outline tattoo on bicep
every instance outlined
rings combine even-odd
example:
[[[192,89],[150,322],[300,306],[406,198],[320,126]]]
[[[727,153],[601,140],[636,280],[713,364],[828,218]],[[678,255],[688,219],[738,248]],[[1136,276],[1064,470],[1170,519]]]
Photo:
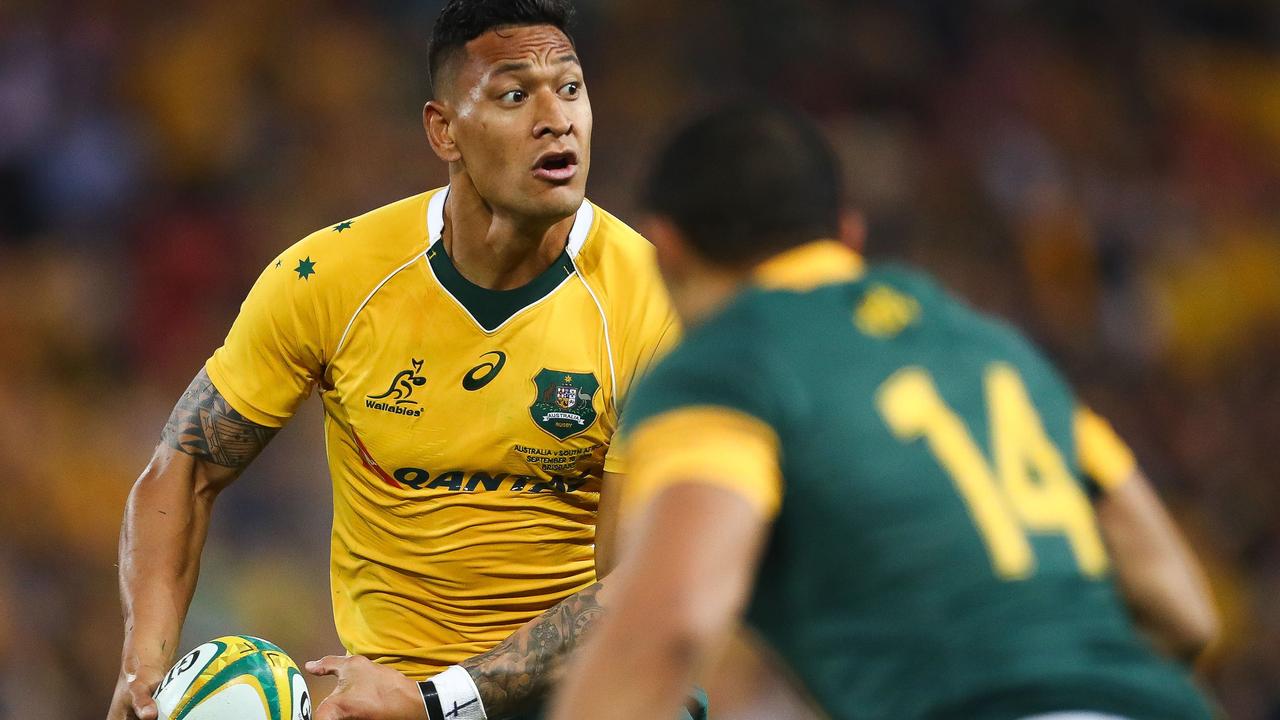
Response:
[[[166,445],[191,456],[229,468],[242,469],[257,456],[278,430],[252,422],[231,407],[210,380],[203,367],[177,403],[162,433],[162,440]]]
[[[564,663],[603,611],[597,599],[601,585],[596,583],[546,611],[533,621],[518,630],[493,649],[463,662],[462,666],[469,672],[477,686],[487,714],[494,718],[527,711],[544,697],[564,669]]]

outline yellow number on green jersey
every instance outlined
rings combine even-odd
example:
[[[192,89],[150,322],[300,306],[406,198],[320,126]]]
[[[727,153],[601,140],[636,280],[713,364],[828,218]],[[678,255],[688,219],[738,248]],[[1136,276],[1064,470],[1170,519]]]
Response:
[[[1025,578],[1034,571],[1035,558],[1026,532],[1059,533],[1068,539],[1082,573],[1093,576],[1105,572],[1108,562],[1088,498],[1072,477],[1060,451],[1051,442],[1019,376],[1012,366],[995,362],[987,368],[984,379],[990,426],[990,436],[995,458],[994,465],[985,458],[959,416],[944,403],[929,373],[919,368],[906,368],[884,382],[877,396],[878,408],[895,434],[905,440],[924,439],[961,494],[988,549],[995,572],[1005,579]]]

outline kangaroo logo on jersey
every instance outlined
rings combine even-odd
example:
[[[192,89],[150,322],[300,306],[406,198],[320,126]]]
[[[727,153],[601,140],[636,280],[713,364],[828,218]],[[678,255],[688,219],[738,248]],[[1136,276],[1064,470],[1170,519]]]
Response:
[[[423,411],[405,406],[414,406],[420,404],[412,398],[414,390],[426,384],[426,378],[421,375],[424,360],[411,359],[411,367],[396,374],[387,388],[382,394],[366,396],[366,406],[371,409],[380,410],[402,415],[419,416]]]
[[[543,368],[533,379],[537,393],[530,410],[533,421],[543,430],[562,441],[582,433],[591,427],[597,415],[593,400],[600,386],[593,373],[574,373]]]

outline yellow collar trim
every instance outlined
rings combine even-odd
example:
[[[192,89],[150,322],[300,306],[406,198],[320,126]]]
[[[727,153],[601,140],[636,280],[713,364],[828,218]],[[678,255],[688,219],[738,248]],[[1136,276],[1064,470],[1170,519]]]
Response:
[[[864,273],[864,261],[856,251],[835,240],[819,240],[790,249],[765,261],[757,266],[753,273],[755,283],[768,289],[809,290],[819,286],[855,280]]]

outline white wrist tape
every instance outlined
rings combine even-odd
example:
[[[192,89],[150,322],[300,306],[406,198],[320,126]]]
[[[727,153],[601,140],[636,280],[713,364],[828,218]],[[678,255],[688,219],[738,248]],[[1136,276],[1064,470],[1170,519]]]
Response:
[[[424,691],[424,701],[427,705],[428,717],[434,719],[436,713],[441,713],[446,720],[488,720],[477,687],[468,672],[460,666],[455,665],[432,677],[421,685],[429,683],[434,686],[435,697],[430,699]],[[438,706],[432,707],[432,700],[438,701]]]

